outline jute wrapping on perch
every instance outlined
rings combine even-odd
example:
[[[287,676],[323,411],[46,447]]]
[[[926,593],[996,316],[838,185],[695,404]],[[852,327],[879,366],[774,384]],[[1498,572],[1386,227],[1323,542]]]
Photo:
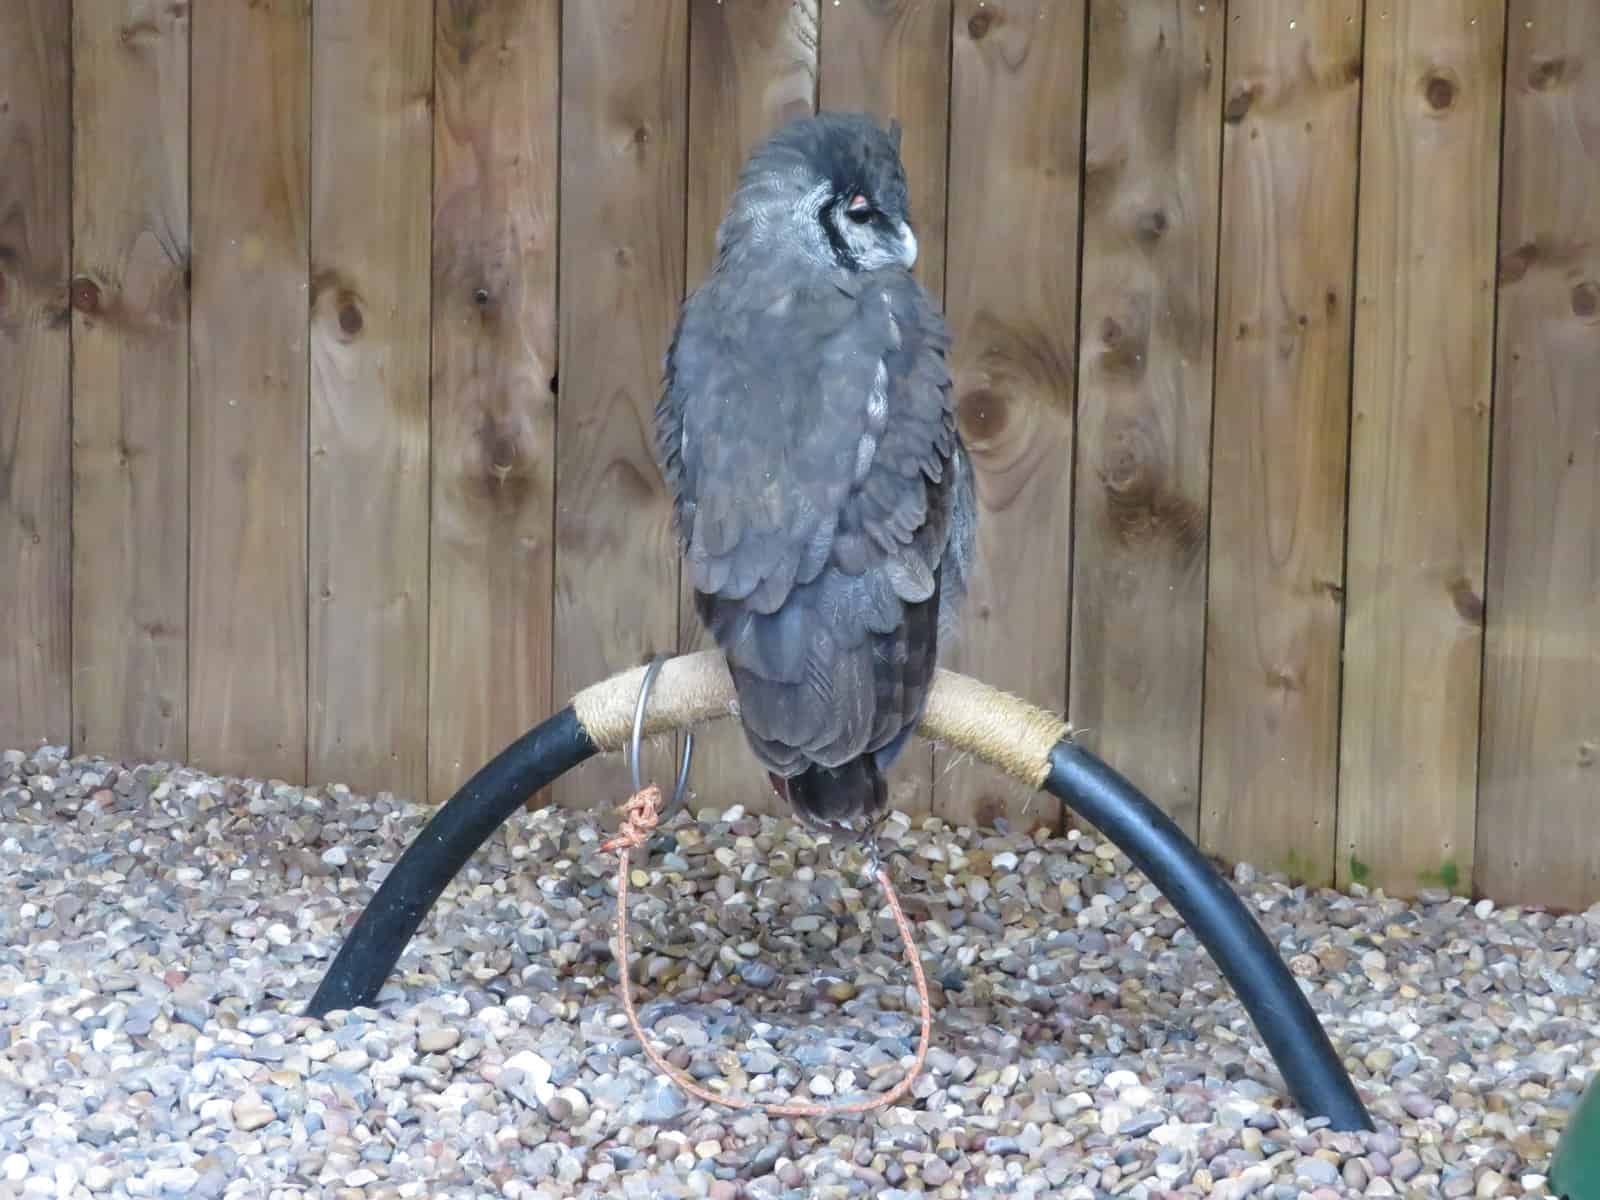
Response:
[[[1051,751],[1071,730],[1064,721],[1015,696],[966,676],[938,669],[918,731],[921,737],[970,753],[1033,788],[1041,788],[1049,772]],[[735,689],[720,651],[709,650],[668,659],[659,670],[645,715],[643,731],[649,737],[736,714]],[[634,712],[647,666],[640,666],[588,687],[574,696],[573,707],[586,733],[602,753],[623,749],[632,733]]]

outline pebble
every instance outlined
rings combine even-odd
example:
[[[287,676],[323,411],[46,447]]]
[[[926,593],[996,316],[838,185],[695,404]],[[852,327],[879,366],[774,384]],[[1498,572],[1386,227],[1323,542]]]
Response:
[[[274,1108],[265,1102],[259,1094],[251,1092],[233,1102],[231,1113],[234,1126],[246,1132],[252,1132],[266,1126],[278,1118]]]
[[[591,1108],[588,1097],[579,1089],[571,1086],[557,1090],[545,1106],[552,1120],[559,1124],[582,1125],[588,1118]]]
[[[1248,863],[1230,872],[1234,886],[1283,954],[1372,1107],[1376,1132],[1345,1134],[1308,1119],[1289,1099],[1235,996],[1167,902],[1110,843],[1083,833],[961,827],[891,812],[883,832],[936,996],[928,1070],[891,1111],[862,1119],[793,1119],[703,1105],[654,1072],[619,1010],[610,945],[614,860],[600,853],[595,814],[552,809],[519,814],[488,840],[439,900],[373,1004],[313,1021],[302,1010],[365,897],[348,868],[376,877],[405,850],[432,812],[390,796],[213,776],[184,766],[67,758],[57,750],[0,756],[0,1012],[0,1190],[22,1196],[403,1200],[434,1195],[709,1197],[715,1200],[1072,1198],[1440,1196],[1472,1199],[1546,1193],[1549,1147],[1600,1058],[1600,912],[1556,915],[1431,892],[1415,902],[1297,887]],[[899,946],[852,848],[738,807],[667,820],[633,866],[645,879],[631,903],[645,1029],[676,1066],[707,1084],[777,1099],[887,1091],[916,1047],[917,1017]]]
[[[551,1063],[537,1052],[523,1051],[514,1055],[506,1061],[499,1075],[503,1087],[529,1107],[546,1105],[556,1092],[551,1083],[553,1068]]]
[[[455,1047],[461,1040],[461,1034],[458,1029],[451,1027],[432,1027],[418,1033],[417,1045],[420,1052],[428,1054],[442,1053]]]
[[[657,1079],[649,1082],[645,1088],[645,1098],[640,1108],[640,1115],[643,1120],[656,1124],[671,1122],[688,1110],[688,1098],[677,1086],[665,1080]]]
[[[768,962],[758,960],[744,963],[738,968],[739,977],[749,986],[762,989],[769,988],[776,982],[779,976],[776,968]]]

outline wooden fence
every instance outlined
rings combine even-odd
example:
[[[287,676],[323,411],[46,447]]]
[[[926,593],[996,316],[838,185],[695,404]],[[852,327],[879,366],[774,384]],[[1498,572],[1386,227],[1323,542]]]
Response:
[[[742,154],[777,121],[817,104],[900,117],[926,281],[953,322],[961,423],[981,470],[982,568],[953,665],[1063,711],[1212,851],[1321,882],[1440,887],[1559,906],[1600,900],[1600,4],[1548,0],[566,0],[6,0],[0,7],[0,743],[187,761],[213,769],[439,797],[579,686],[658,651],[703,645],[680,583],[648,430],[675,307],[707,267],[713,230]],[[1055,817],[987,771],[933,752],[908,757],[896,801],[959,821]],[[696,785],[714,801],[764,804],[764,783],[733,730],[703,739]],[[621,767],[594,763],[556,789],[577,801],[619,797]]]

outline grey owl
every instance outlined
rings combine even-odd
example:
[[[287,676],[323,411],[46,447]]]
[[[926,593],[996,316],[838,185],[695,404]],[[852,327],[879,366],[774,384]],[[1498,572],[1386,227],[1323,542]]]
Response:
[[[726,658],[737,693],[739,718],[753,752],[797,817],[810,826],[861,836],[887,807],[886,771],[903,749],[922,715],[942,637],[951,636],[973,558],[976,517],[971,467],[954,419],[945,322],[910,271],[916,256],[897,122],[884,130],[863,114],[822,114],[789,123],[770,135],[748,158],[717,234],[714,267],[681,308],[665,360],[664,390],[656,409],[656,454],[674,505],[674,523],[700,618]]]

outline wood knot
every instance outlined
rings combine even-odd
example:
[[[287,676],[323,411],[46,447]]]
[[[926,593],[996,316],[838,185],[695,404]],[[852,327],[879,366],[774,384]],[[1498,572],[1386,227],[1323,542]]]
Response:
[[[1149,244],[1156,242],[1164,235],[1168,226],[1168,218],[1162,209],[1154,209],[1140,214],[1136,221],[1135,228],[1136,239],[1142,243]]]
[[[1573,287],[1571,294],[1571,309],[1575,316],[1586,320],[1594,317],[1600,309],[1600,286],[1593,281],[1586,280]]]
[[[154,21],[145,20],[133,22],[123,25],[119,29],[119,39],[123,46],[131,47],[140,41],[159,36],[159,30]]]
[[[1207,527],[1206,510],[1173,486],[1161,433],[1156,423],[1129,413],[1108,419],[1097,473],[1104,492],[1106,515],[1112,536],[1122,545],[1163,544],[1170,548],[1180,562],[1190,563],[1204,550]]]
[[[980,11],[970,18],[967,26],[969,35],[974,41],[983,39],[989,33],[992,23],[992,16],[988,12]]]
[[[478,287],[473,293],[473,299],[474,303],[481,307],[485,306],[489,303],[491,296],[489,290],[483,287]]]
[[[1126,378],[1137,378],[1143,375],[1145,367],[1146,332],[1141,321],[1132,331],[1115,317],[1108,315],[1101,320],[1099,331],[1103,350],[1098,360],[1098,367],[1110,375]],[[1135,313],[1133,318],[1139,322],[1140,314]]]
[[[1500,283],[1513,283],[1522,279],[1530,268],[1537,260],[1539,252],[1537,246],[1532,243],[1525,243],[1500,259],[1498,274]]]
[[[614,253],[614,261],[619,269],[626,271],[632,267],[634,259],[634,254],[629,246],[619,246]]]
[[[1155,499],[1164,489],[1163,473],[1147,436],[1133,423],[1119,422],[1116,431],[1110,431],[1102,457],[1100,475],[1113,511],[1125,513],[1148,513],[1154,506]]]
[[[70,287],[70,302],[72,307],[87,315],[97,314],[101,308],[101,294],[97,284],[91,279],[85,276],[77,276],[72,281]]]
[[[1009,422],[1009,400],[1003,395],[988,388],[978,388],[963,395],[958,406],[958,421],[964,439],[975,444],[991,442],[1003,433]]]
[[[1560,57],[1536,63],[1528,77],[1528,84],[1534,91],[1546,91],[1558,85],[1565,79],[1567,66],[1566,61]]]
[[[1430,108],[1436,112],[1442,112],[1451,108],[1455,101],[1458,90],[1457,83],[1445,73],[1435,71],[1426,77],[1423,90],[1426,101]]]
[[[1462,620],[1473,626],[1482,626],[1484,614],[1484,602],[1464,576],[1458,576],[1449,585],[1449,591],[1453,604]]]
[[[1276,691],[1287,692],[1296,692],[1302,689],[1298,675],[1293,669],[1274,666],[1268,666],[1265,670],[1265,681],[1268,688]]]
[[[364,322],[359,307],[353,299],[347,298],[341,304],[338,314],[338,321],[341,331],[348,337],[354,338],[363,330]]]
[[[1231,124],[1236,124],[1242,121],[1248,113],[1253,103],[1255,96],[1254,89],[1248,87],[1236,92],[1227,102],[1224,109],[1224,120]]]
[[[515,413],[499,418],[485,414],[476,432],[477,452],[479,467],[478,482],[482,493],[494,508],[502,512],[517,511],[523,507],[534,485],[527,469],[529,462],[523,443],[524,432]]]

